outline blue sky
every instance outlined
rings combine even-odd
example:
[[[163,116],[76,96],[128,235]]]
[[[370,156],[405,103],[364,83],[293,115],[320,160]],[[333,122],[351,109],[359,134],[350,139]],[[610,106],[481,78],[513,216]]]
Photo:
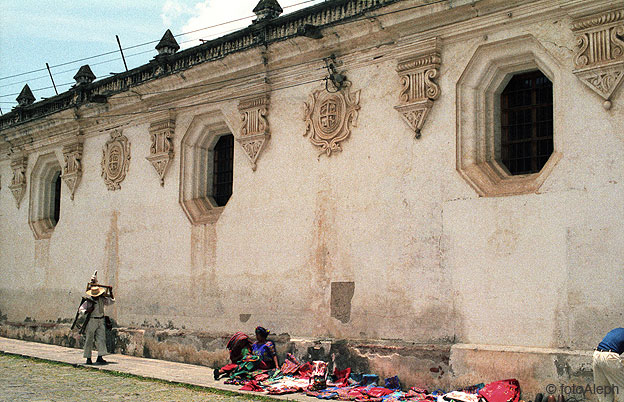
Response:
[[[168,28],[176,35],[246,17],[245,20],[202,30],[196,33],[175,37],[183,48],[199,44],[198,38],[211,39],[251,24],[252,10],[259,0],[110,0],[106,1],[64,0],[0,0],[0,107],[3,113],[9,112],[16,104],[15,99],[26,82],[38,100],[55,95],[46,67],[46,61],[50,66],[59,93],[66,91],[74,82],[72,78],[82,64],[89,64],[97,77],[101,78],[124,70],[115,35],[119,35],[129,69],[145,64],[156,55],[154,46]],[[286,13],[321,2],[323,0],[278,0]],[[114,53],[65,65],[61,64],[101,54],[108,52]],[[127,48],[148,42],[154,42],[133,48]]]

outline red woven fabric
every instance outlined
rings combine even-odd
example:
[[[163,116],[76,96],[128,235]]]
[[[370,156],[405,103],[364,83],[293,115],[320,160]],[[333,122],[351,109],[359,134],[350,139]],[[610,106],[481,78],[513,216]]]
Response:
[[[488,384],[478,392],[479,395],[486,399],[487,402],[519,402],[520,390],[519,382],[515,379],[504,380],[498,381]]]
[[[366,394],[372,397],[379,398],[390,394],[394,392],[394,390],[392,390],[382,387],[374,387],[367,391],[366,390]]]
[[[293,374],[296,373],[300,365],[288,359],[283,363],[283,364],[281,368],[282,373],[285,375]]]
[[[236,332],[230,339],[225,347],[230,351],[230,359],[232,363],[240,361],[243,357],[243,350],[246,349],[251,353],[251,347],[252,343],[248,336],[241,332]]]
[[[297,373],[297,377],[302,378],[310,378],[312,374],[314,368],[311,363],[307,362],[306,362],[299,367]]]
[[[348,384],[348,379],[351,373],[351,368],[347,368],[344,370],[337,370],[335,367],[333,375],[336,378],[335,383],[340,385],[343,386],[347,386]]]
[[[265,389],[261,388],[255,380],[250,380],[252,381],[246,382],[244,386],[239,389],[242,390],[259,392],[263,392],[264,390]]]
[[[227,373],[232,371],[238,367],[238,365],[234,363],[231,363],[224,366],[219,370],[220,374],[222,374]]]

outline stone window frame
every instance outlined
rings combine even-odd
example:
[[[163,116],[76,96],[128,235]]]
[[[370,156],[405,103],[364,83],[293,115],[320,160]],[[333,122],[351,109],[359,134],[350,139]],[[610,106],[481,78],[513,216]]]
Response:
[[[61,164],[55,152],[50,152],[39,156],[31,172],[30,185],[29,224],[36,240],[47,239],[51,237],[58,223],[54,221],[55,178],[62,174],[62,169]],[[61,211],[62,209],[62,191],[61,189]]]
[[[563,132],[563,121],[556,117],[563,115],[562,106],[559,100],[564,98],[561,77],[563,67],[531,34],[482,45],[477,48],[457,83],[457,153],[456,167],[458,172],[473,188],[481,196],[503,196],[536,193],[562,157],[559,133]],[[553,82],[553,152],[540,172],[523,175],[511,175],[500,159],[500,95],[513,75],[538,69]]]
[[[212,181],[213,157],[213,150],[219,138],[224,135],[233,134],[234,130],[228,125],[224,116],[219,110],[195,116],[182,138],[180,148],[180,185],[179,202],[189,221],[194,225],[213,223],[218,220],[225,206],[218,206],[212,195]],[[234,152],[234,164],[236,159],[236,146]]]

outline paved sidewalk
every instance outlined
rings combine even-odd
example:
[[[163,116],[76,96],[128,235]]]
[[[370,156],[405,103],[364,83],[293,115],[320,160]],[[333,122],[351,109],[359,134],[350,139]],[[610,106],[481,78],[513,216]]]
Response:
[[[118,354],[105,356],[109,365],[94,365],[84,366],[104,371],[119,372],[177,383],[186,384],[215,389],[246,394],[269,396],[268,394],[255,392],[239,391],[240,386],[227,385],[213,379],[213,370],[209,367],[122,355]],[[84,365],[84,360],[81,349],[68,348],[59,346],[12,339],[0,337],[0,352],[75,365]],[[291,394],[280,396],[270,396],[272,398],[284,400],[305,401],[309,402],[316,400],[303,394]]]

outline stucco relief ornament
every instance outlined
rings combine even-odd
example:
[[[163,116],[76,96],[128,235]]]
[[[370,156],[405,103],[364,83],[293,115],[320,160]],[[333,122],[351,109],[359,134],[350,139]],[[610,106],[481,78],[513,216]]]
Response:
[[[310,102],[304,105],[306,129],[304,136],[309,135],[310,141],[315,145],[321,148],[321,154],[326,153],[328,157],[334,152],[342,151],[341,142],[349,137],[352,128],[357,126],[357,122],[361,90],[350,92],[351,83],[345,80],[337,92],[330,92],[325,84],[322,89],[313,91]]]
[[[605,100],[603,105],[606,110],[611,108],[611,97],[624,77],[624,9],[594,15],[575,20],[571,26],[576,36],[576,52],[574,60],[575,64],[574,74],[587,86],[599,95]]]
[[[13,172],[13,177],[9,186],[9,188],[13,195],[16,201],[17,208],[19,209],[21,201],[25,193],[26,185],[26,175],[25,177],[27,162],[27,156],[20,156],[11,160],[11,168]]]
[[[82,142],[77,142],[63,147],[64,165],[61,177],[68,187],[70,191],[70,197],[73,201],[76,188],[80,182],[82,175],[82,163],[81,163],[83,148]]]
[[[167,119],[150,124],[149,133],[151,138],[150,155],[145,158],[152,164],[160,179],[161,186],[164,186],[164,178],[171,161],[174,156],[174,145],[172,140],[174,136],[175,128],[175,120],[171,118],[167,118]]]
[[[103,177],[108,189],[113,191],[120,189],[120,184],[125,178],[129,167],[130,157],[130,144],[127,138],[120,132],[116,130],[110,133],[111,139],[107,141],[103,150],[102,167],[102,177]]]
[[[261,96],[246,100],[240,102],[238,107],[241,118],[241,124],[240,136],[237,140],[241,145],[250,162],[253,171],[256,171],[257,161],[266,143],[270,137],[269,126],[267,119],[269,99],[265,94]]]
[[[397,68],[400,77],[402,89],[399,96],[400,104],[394,107],[414,132],[417,139],[421,137],[421,131],[434,102],[440,95],[440,89],[437,83],[433,80],[439,76],[440,56],[438,48],[429,53],[399,62]]]

